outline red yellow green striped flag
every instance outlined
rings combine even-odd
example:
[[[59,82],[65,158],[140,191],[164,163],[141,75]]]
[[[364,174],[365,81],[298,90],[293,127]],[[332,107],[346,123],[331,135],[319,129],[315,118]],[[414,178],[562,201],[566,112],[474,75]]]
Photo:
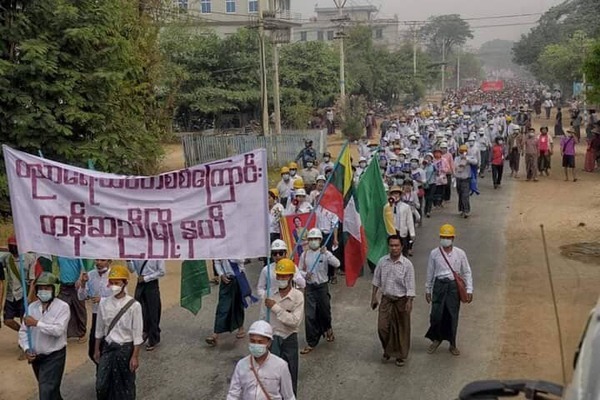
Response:
[[[344,251],[344,262],[347,286],[354,286],[366,261],[367,243],[359,212],[359,206],[355,192],[349,147],[346,142],[339,156],[330,181],[326,188],[320,203],[322,207],[337,215],[343,225],[342,244]]]

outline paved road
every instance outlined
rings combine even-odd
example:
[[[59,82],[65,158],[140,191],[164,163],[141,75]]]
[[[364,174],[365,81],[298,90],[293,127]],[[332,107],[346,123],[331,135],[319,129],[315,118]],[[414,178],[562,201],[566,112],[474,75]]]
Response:
[[[412,342],[411,355],[406,366],[402,368],[380,362],[381,351],[376,332],[376,312],[369,309],[371,287],[369,271],[352,289],[339,284],[332,288],[333,321],[337,340],[333,343],[322,342],[314,352],[307,356],[301,356],[299,399],[372,399],[387,398],[444,400],[455,398],[462,386],[470,381],[490,377],[492,362],[496,356],[497,327],[503,316],[502,299],[504,276],[505,222],[509,209],[512,186],[508,181],[501,190],[493,191],[489,175],[480,185],[483,194],[472,199],[472,217],[467,220],[460,219],[456,211],[455,192],[451,204],[441,212],[437,212],[419,229],[413,262],[415,266],[418,292],[412,319]],[[211,333],[217,290],[211,294],[205,298],[202,310],[197,317],[178,307],[167,310],[162,316],[162,346],[151,354],[142,352],[138,382],[138,399],[224,399],[235,363],[248,352],[246,340],[235,340],[233,334],[223,337],[218,348],[208,348],[203,339]],[[475,285],[475,299],[473,305],[462,307],[458,338],[462,356],[451,357],[445,343],[434,356],[425,353],[429,342],[423,337],[428,327],[428,308],[423,296],[428,252],[438,244],[437,229],[444,223],[456,224],[458,234],[457,245],[466,250],[472,266]],[[63,391],[66,400],[94,397],[94,368],[88,363],[64,378]],[[257,318],[259,307],[253,307],[247,316],[246,326]],[[251,282],[257,282],[259,267],[248,267]],[[305,343],[301,331],[300,346]]]

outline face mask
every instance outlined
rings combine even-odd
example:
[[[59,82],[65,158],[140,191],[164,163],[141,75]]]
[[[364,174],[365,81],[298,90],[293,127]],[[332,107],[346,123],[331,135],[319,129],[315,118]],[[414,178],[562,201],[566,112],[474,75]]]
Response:
[[[441,239],[440,241],[440,245],[445,248],[451,247],[453,242],[452,239]]]
[[[412,163],[411,164],[411,168],[413,169],[417,169],[419,165],[418,163],[414,162]]]
[[[267,350],[267,346],[265,344],[249,343],[249,346],[248,346],[250,354],[255,358],[259,358],[265,354]]]
[[[109,288],[111,291],[113,296],[115,296],[119,294],[122,290],[122,287],[118,285],[110,285]]]
[[[365,162],[361,162],[360,164],[359,162],[359,166],[364,169],[366,167],[366,163]]]
[[[307,168],[311,168],[313,165],[313,163],[311,162],[307,162]]]
[[[289,286],[289,282],[288,280],[284,281],[280,280],[277,280],[277,284],[279,288],[280,289],[284,289],[288,287]]]
[[[324,159],[324,162],[329,162],[330,158],[328,157],[324,157],[323,161]]]
[[[395,166],[397,164],[397,160],[390,160],[390,164],[391,166]]]
[[[309,248],[312,250],[318,250],[320,246],[320,241],[318,240],[310,240],[309,243]]]
[[[399,160],[398,160],[400,163],[404,163],[405,159],[405,157],[399,157]]]
[[[290,170],[290,174],[292,177],[295,176],[297,171],[295,170]]]
[[[500,145],[502,145],[504,142],[501,140],[499,140],[498,143]]]
[[[470,141],[468,142],[469,146],[473,146],[475,142],[474,141]]]
[[[52,299],[53,293],[53,291],[51,290],[40,290],[37,292],[37,296],[39,300],[43,303],[47,303],[48,302]]]
[[[283,174],[282,177],[284,181],[288,181],[290,179],[290,175],[288,174]]]

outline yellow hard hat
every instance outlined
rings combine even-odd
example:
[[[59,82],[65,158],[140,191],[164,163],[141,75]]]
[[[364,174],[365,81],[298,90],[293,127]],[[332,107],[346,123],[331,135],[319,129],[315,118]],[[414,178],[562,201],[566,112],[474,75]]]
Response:
[[[462,151],[463,151],[467,152],[468,150],[468,146],[466,145],[462,145],[460,146],[459,147],[459,152]]]
[[[440,237],[455,237],[455,227],[449,224],[445,224],[440,227],[440,234],[439,232]]]
[[[280,173],[281,174],[285,174],[289,173],[289,168],[284,166],[284,167],[281,168]]]
[[[292,260],[285,258],[277,262],[275,270],[277,276],[278,275],[294,275],[296,270],[295,264]]]
[[[273,195],[276,198],[280,197],[279,196],[279,192],[277,188],[271,188],[269,191],[269,193]]]
[[[121,280],[119,279],[129,280],[129,272],[128,268],[122,265],[113,265],[110,269],[108,277],[109,281],[111,279]]]
[[[506,119],[507,122],[511,122],[512,121],[512,117],[511,116],[507,116]]]
[[[297,169],[298,167],[297,163],[293,162],[290,162],[289,164],[289,168],[292,169]]]
[[[305,187],[304,184],[303,180],[301,178],[297,178],[299,179],[294,180],[293,184],[293,188],[296,189],[303,189]]]

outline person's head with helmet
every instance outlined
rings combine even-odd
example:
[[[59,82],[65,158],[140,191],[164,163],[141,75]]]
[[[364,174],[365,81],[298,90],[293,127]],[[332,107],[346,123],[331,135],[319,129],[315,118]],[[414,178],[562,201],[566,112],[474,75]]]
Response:
[[[396,203],[400,201],[403,192],[403,188],[400,186],[395,185],[390,188],[389,193],[390,197],[393,198],[394,202]]]
[[[327,178],[323,175],[319,175],[316,179],[316,189],[319,193],[320,192],[324,189]]]
[[[108,286],[112,292],[113,296],[118,298],[122,298],[125,294],[125,289],[127,285],[130,276],[128,268],[126,266],[119,264],[112,266],[109,271],[108,280]]]
[[[277,284],[279,291],[282,296],[286,295],[288,290],[292,287],[291,283],[293,278],[296,271],[296,267],[293,261],[287,258],[283,258],[276,263],[275,271],[276,275]]]
[[[359,162],[359,167],[363,169],[365,169],[367,166],[367,159],[364,157],[360,157]]]
[[[300,188],[295,191],[295,197],[294,201],[295,205],[299,205],[306,201],[306,192],[304,188]]]
[[[259,364],[267,358],[273,337],[273,330],[270,324],[262,319],[253,323],[248,330],[249,338],[249,352]]]
[[[17,241],[15,235],[11,235],[8,239],[7,241],[8,249],[11,254],[15,258],[19,256]]]
[[[305,146],[306,148],[310,148],[313,144],[313,140],[308,139],[306,140],[305,141]]]
[[[290,171],[289,167],[285,167],[285,166],[280,169],[280,173],[283,181],[287,183],[290,179]]]
[[[327,163],[328,162],[331,160],[331,156],[330,152],[325,152],[323,155],[323,162]]]
[[[308,233],[307,237],[308,241],[309,248],[314,251],[318,250],[321,246],[321,242],[323,238],[322,231],[318,228],[312,228]]]
[[[290,162],[288,168],[289,168],[289,172],[291,177],[295,177],[297,173],[298,166],[297,163],[293,162]]]
[[[471,133],[468,138],[468,145],[469,147],[473,147],[474,146],[476,141],[476,137],[475,133]]]
[[[446,154],[448,151],[448,142],[444,141],[440,143],[439,148],[441,150],[442,154]]]
[[[58,278],[53,274],[49,272],[44,271],[39,275],[35,281],[35,289],[37,298],[43,303],[49,303],[54,299],[55,295],[55,285],[58,284]]]
[[[413,170],[417,170],[419,168],[420,164],[420,162],[419,157],[416,157],[414,156],[410,158],[411,169]]]
[[[303,179],[299,177],[293,181],[293,187],[294,191],[296,191],[300,189],[304,189],[305,188]]]
[[[462,156],[466,156],[466,155],[468,151],[468,146],[466,145],[461,145],[458,150],[459,154]]]
[[[449,249],[453,246],[453,242],[455,238],[455,227],[449,224],[445,224],[440,227],[439,235],[440,237],[440,244],[442,248]]]
[[[286,257],[287,253],[288,250],[287,245],[284,240],[278,239],[277,239],[272,242],[271,247],[271,256],[273,259],[275,263]]]

